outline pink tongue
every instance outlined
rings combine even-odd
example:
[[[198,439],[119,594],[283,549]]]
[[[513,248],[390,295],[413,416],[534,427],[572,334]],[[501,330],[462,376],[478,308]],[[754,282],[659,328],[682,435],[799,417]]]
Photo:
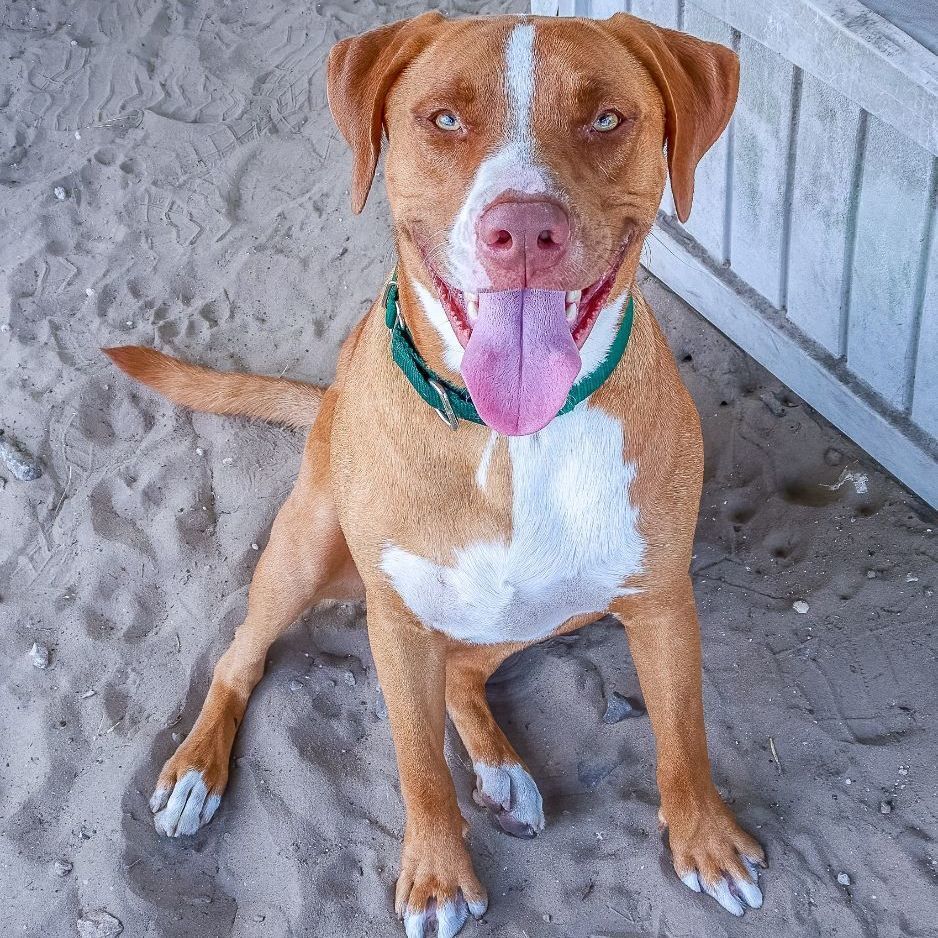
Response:
[[[565,315],[565,291],[536,289],[483,293],[479,295],[478,317],[464,351],[461,372],[476,409],[487,425],[504,435],[527,435],[540,430],[555,417],[564,404],[581,366],[581,359]]]

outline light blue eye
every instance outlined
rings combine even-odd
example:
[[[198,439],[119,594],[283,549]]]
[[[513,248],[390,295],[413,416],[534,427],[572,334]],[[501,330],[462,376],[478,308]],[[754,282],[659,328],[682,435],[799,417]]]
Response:
[[[593,129],[600,132],[607,132],[613,130],[619,126],[621,122],[621,118],[615,111],[603,111],[593,122]]]
[[[459,120],[452,112],[444,111],[435,116],[433,120],[436,127],[445,131],[455,131],[461,129],[462,126]]]

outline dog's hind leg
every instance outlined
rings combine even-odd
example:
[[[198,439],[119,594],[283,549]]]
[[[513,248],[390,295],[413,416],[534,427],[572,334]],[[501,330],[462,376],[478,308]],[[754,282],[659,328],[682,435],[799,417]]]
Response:
[[[517,837],[533,837],[545,827],[542,798],[534,780],[492,715],[486,696],[486,682],[509,652],[497,645],[489,649],[474,649],[468,654],[455,653],[447,666],[446,699],[448,713],[472,761],[476,777],[475,801],[492,810],[494,819],[505,832]]]
[[[252,691],[262,675],[267,651],[280,634],[309,606],[326,599],[362,599],[363,589],[340,528],[331,496],[328,451],[331,395],[327,394],[317,425],[310,434],[296,485],[274,521],[269,542],[260,559],[250,587],[246,617],[215,669],[209,692],[193,729],[162,769],[150,803],[157,829],[168,836],[190,835],[211,819],[219,804],[227,782],[232,744]]]

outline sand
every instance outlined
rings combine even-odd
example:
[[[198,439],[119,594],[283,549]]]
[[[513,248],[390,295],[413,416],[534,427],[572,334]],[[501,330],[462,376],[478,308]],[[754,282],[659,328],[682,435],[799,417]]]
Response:
[[[359,607],[309,612],[275,647],[236,744],[231,785],[217,818],[193,839],[170,842],[156,835],[146,802],[159,767],[194,721],[213,664],[243,613],[250,573],[299,464],[301,433],[178,411],[120,376],[98,352],[99,345],[142,342],[208,364],[329,381],[339,343],[371,302],[391,262],[385,202],[377,192],[360,219],[348,210],[349,158],[325,110],[323,57],[334,39],[418,9],[418,5],[353,2],[36,3],[6,0],[0,20],[0,425],[43,463],[40,479],[22,482],[0,465],[0,934],[54,938],[80,932],[95,936],[122,932],[130,936],[392,936],[400,933],[389,908],[403,821],[393,756]],[[533,843],[505,837],[470,801],[471,771],[458,744],[449,753],[479,872],[491,890],[491,911],[467,936],[922,936],[938,934],[935,515],[657,282],[644,283],[703,416],[708,469],[694,565],[704,636],[708,725],[717,781],[771,856],[763,910],[737,922],[675,881],[656,829],[652,739],[647,717],[603,724],[607,695],[638,693],[624,634],[608,622],[534,649],[507,665],[490,690],[499,717],[542,787],[549,826]],[[48,668],[35,667],[34,642],[49,648]],[[463,0],[462,11],[493,8]]]

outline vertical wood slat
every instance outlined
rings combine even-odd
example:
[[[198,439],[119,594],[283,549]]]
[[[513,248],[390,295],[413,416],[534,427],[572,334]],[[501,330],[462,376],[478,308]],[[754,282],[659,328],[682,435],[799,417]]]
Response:
[[[726,131],[699,163],[696,170],[693,209],[685,228],[712,257],[721,262],[727,259],[729,246],[724,243],[725,226],[724,222],[727,209],[727,161],[730,156],[730,143],[731,133]],[[733,32],[730,26],[698,8],[690,2],[685,7],[683,29],[696,37],[721,44],[731,48],[733,44]]]
[[[668,28],[676,29],[678,24],[678,0],[632,0],[631,9],[632,14],[639,17]]]
[[[857,159],[861,157],[857,144],[861,121],[861,109],[818,80],[806,75],[803,83],[795,162],[789,258],[787,307],[790,320],[809,336],[839,358],[844,352],[844,281],[849,254],[848,245],[852,238],[851,213],[857,194],[853,189],[858,172]]]
[[[857,227],[848,316],[847,367],[898,409],[907,409],[912,374],[915,338],[918,332],[916,285],[922,259],[922,243],[933,206],[929,207],[931,156],[907,138],[878,119],[870,117],[857,213]]]
[[[629,0],[591,0],[589,15],[594,18],[599,19],[605,19],[619,12],[628,12],[629,4]]]
[[[912,420],[938,441],[938,208],[935,197],[938,192],[938,158],[932,165],[931,216],[926,242],[925,267],[923,271],[924,287],[919,312],[921,318],[911,408]]]
[[[741,87],[734,123],[734,150],[730,256],[734,271],[775,306],[782,305],[782,267],[784,251],[786,201],[794,76],[794,65],[748,37],[742,36],[740,43]]]

